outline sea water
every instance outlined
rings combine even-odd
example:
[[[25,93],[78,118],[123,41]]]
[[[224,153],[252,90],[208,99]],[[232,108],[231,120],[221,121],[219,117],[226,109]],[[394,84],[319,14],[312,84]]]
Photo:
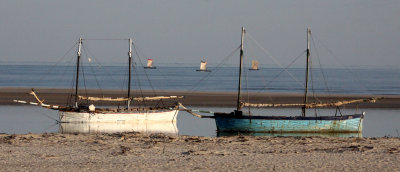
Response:
[[[233,92],[237,90],[238,71],[238,67],[228,67],[210,68],[211,72],[200,72],[196,71],[197,67],[169,67],[157,66],[157,69],[145,69],[142,67],[134,67],[132,77],[132,89],[153,90],[205,91],[224,91]],[[312,74],[309,81],[309,90],[316,93],[367,94],[396,95],[400,94],[400,69],[392,68],[382,68],[378,69],[364,68],[359,68],[350,70],[345,68],[329,68],[327,69],[312,69]],[[23,87],[34,88],[38,87],[47,88],[72,88],[75,83],[75,74],[76,70],[74,66],[29,65],[0,65],[0,87]],[[254,71],[245,69],[243,73],[242,86],[243,90],[251,92],[275,92],[300,93],[304,91],[305,70],[300,68],[293,68],[285,70],[278,68],[261,68],[260,70]],[[83,66],[80,72],[79,87],[91,89],[126,89],[128,81],[128,71],[126,66]]]
[[[14,134],[37,133],[54,133],[63,132],[61,125],[56,122],[58,119],[58,111],[51,110],[35,106],[23,106],[1,105],[0,108],[0,133]],[[363,125],[362,137],[400,137],[400,109],[363,109],[366,113]],[[208,118],[199,119],[186,112],[181,111],[178,115],[176,124],[171,128],[176,127],[176,135],[203,136],[214,137],[218,135],[216,128],[214,119]],[[302,112],[296,109],[271,109],[262,111],[266,114],[275,115],[285,115],[289,114],[293,115],[297,115]],[[203,107],[190,107],[196,109],[228,112],[233,108]],[[343,112],[355,113],[355,109],[348,109]],[[326,112],[330,112],[334,113],[334,109],[329,110],[322,110],[322,114]],[[74,130],[74,132],[82,132],[87,133],[89,130]],[[98,132],[94,127],[92,132]],[[120,127],[120,125],[116,125],[116,127]],[[115,127],[110,129],[115,130]],[[136,131],[133,129],[129,131]]]

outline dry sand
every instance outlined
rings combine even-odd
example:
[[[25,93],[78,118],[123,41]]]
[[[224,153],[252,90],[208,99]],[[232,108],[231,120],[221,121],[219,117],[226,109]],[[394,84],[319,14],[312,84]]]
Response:
[[[15,135],[0,134],[0,171],[117,171],[240,171],[400,171],[400,138],[335,138],[313,137],[270,137],[238,136],[211,138],[204,137],[168,136],[161,134],[146,135],[138,133],[123,133],[119,134],[37,134]]]
[[[232,92],[195,92],[173,91],[143,91],[143,93],[139,93],[133,92],[133,95],[137,95],[152,96],[156,95],[161,96],[161,95],[166,96],[172,95],[183,96],[186,97],[180,101],[187,106],[204,106],[227,107],[232,107],[236,106],[236,102],[237,94]],[[347,105],[346,107],[351,108],[359,107],[360,108],[400,108],[400,95],[351,95],[338,94],[334,95],[318,95],[318,99],[322,101],[333,101],[363,98],[378,97],[383,97],[385,98],[375,103],[363,103],[351,105]],[[250,102],[269,103],[301,103],[303,100],[303,94],[275,93],[250,93]],[[44,99],[46,104],[65,105],[68,101],[69,93],[73,90],[69,89],[43,89],[36,89],[37,95],[42,99]],[[33,96],[28,95],[30,88],[0,88],[0,105],[18,105],[12,101],[15,99],[20,99],[34,101]],[[88,96],[122,97],[126,96],[125,93],[117,90],[88,90]]]

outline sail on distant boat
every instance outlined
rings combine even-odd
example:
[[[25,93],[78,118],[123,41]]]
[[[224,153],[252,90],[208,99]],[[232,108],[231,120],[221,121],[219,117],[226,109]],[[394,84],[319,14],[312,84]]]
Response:
[[[256,60],[252,60],[252,65],[250,69],[248,70],[259,70],[258,66],[259,64],[260,63]]]
[[[146,69],[156,69],[155,65],[154,67],[153,64],[153,60],[152,59],[148,59],[147,62],[147,66],[143,67]]]
[[[197,71],[208,72],[212,72],[209,70],[207,70],[206,64],[207,66],[207,62],[202,60],[200,64],[200,69],[196,70]]]

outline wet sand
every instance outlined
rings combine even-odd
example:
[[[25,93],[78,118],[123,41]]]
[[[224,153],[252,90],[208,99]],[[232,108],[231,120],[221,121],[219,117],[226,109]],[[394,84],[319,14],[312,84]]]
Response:
[[[204,137],[170,136],[159,134],[121,133],[123,134],[34,134],[16,135],[0,134],[0,171],[136,171],[191,171],[195,170],[204,171],[396,171],[400,169],[400,138],[335,138],[313,137],[272,137],[238,136],[211,138]]]
[[[170,96],[168,95],[184,96],[184,99],[179,100],[186,106],[195,106],[199,107],[203,106],[224,107],[232,107],[236,106],[237,93],[231,92],[194,92],[172,91],[150,91],[146,90],[142,93],[132,92],[133,95],[153,96],[155,95],[160,96]],[[321,94],[323,95],[317,95],[319,100],[326,102],[363,98],[378,97],[383,97],[385,98],[374,103],[363,103],[347,105],[346,107],[351,108],[400,108],[400,95],[361,95],[343,94],[327,95]],[[283,93],[250,93],[249,98],[250,102],[259,103],[301,103],[303,100],[303,94]],[[35,90],[40,99],[44,99],[46,104],[62,105],[66,105],[68,101],[69,93],[73,91],[70,89],[55,89],[44,88]],[[20,105],[12,101],[15,99],[21,99],[31,101],[35,101],[33,96],[26,94],[30,92],[30,88],[0,88],[0,105]],[[87,96],[106,97],[126,97],[125,92],[114,90],[87,90]],[[247,95],[242,97],[246,99]],[[310,97],[310,101],[314,100]]]

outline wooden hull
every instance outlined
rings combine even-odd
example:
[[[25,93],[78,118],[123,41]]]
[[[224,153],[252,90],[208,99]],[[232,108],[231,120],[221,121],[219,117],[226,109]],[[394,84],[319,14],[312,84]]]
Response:
[[[177,126],[176,121],[170,122],[172,121],[163,121],[159,122],[149,121],[136,121],[134,122],[113,122],[105,123],[101,122],[91,123],[60,123],[59,130],[60,133],[107,133],[130,132],[153,133],[161,133],[173,135],[178,135],[178,130]]]
[[[78,112],[66,112],[60,111],[60,123],[74,123],[78,122],[82,123],[89,122],[120,122],[143,121],[165,121],[167,122],[176,121],[177,116],[178,114],[178,110],[166,110],[148,111],[126,112],[106,112],[100,113]]]
[[[302,117],[302,116],[289,117],[283,116],[250,116],[232,115],[235,113],[215,113],[215,120],[218,132],[249,132],[272,133],[362,133],[362,124],[364,113],[351,115],[339,116]]]
[[[239,135],[248,136],[261,136],[280,137],[325,137],[340,137],[344,138],[351,137],[362,137],[362,133],[315,133],[317,132],[309,133],[288,133],[290,132],[282,133],[276,133],[256,132],[217,132],[217,137],[226,136],[235,136]]]

